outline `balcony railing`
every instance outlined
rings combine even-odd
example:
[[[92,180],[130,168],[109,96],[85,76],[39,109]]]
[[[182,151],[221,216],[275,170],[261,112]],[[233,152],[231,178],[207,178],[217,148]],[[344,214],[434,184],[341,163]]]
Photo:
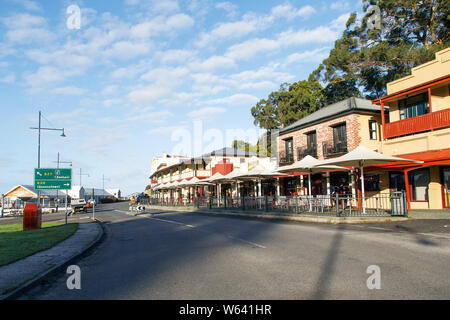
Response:
[[[347,141],[345,140],[335,144],[333,141],[327,141],[323,142],[323,152],[324,158],[326,158],[334,156],[341,155],[348,152],[347,145]]]
[[[279,153],[279,165],[288,165],[293,163],[294,161],[294,154],[292,153],[287,153],[283,151]]]
[[[439,111],[393,122],[385,124],[385,138],[390,138],[402,136],[420,132],[427,131],[434,129],[442,128],[450,126],[450,108]]]
[[[305,147],[301,147],[297,148],[297,158],[300,160],[304,158],[305,156],[309,155],[314,157],[317,158],[317,146],[316,146],[312,148]]]

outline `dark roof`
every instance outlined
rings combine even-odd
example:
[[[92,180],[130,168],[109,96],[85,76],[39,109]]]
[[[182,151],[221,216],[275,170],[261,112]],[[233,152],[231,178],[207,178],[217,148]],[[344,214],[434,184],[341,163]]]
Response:
[[[299,129],[305,127],[307,127],[320,122],[334,117],[343,114],[358,111],[362,112],[381,113],[379,106],[373,105],[371,101],[369,100],[353,97],[341,101],[327,106],[326,106],[311,114],[280,130],[280,134],[286,133],[295,129]],[[385,110],[389,110],[386,107]]]
[[[228,147],[224,147],[226,148],[219,149],[207,154],[203,155],[203,157],[218,156],[237,156],[244,157],[257,156],[261,156],[259,154],[242,150],[237,149]]]

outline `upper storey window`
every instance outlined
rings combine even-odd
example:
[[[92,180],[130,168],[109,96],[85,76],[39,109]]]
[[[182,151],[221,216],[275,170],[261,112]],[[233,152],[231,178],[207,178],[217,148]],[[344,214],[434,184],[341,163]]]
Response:
[[[401,120],[429,113],[428,93],[422,94],[407,98],[399,101],[399,105],[400,119]]]

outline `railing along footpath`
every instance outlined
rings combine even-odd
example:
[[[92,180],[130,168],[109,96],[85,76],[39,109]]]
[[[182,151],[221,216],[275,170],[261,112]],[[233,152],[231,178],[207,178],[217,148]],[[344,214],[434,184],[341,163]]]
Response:
[[[140,203],[143,205],[149,205],[171,207],[182,207],[195,209],[214,210],[224,210],[245,211],[249,213],[254,213],[269,212],[291,214],[302,214],[322,216],[350,217],[391,216],[408,216],[406,197],[406,193],[403,191],[391,193],[365,197],[365,211],[362,207],[362,198],[357,196],[336,194],[330,195],[306,196],[281,196],[277,197],[273,196],[255,197],[228,197],[224,196],[220,198],[215,196],[203,197],[195,197],[190,199],[150,198]]]

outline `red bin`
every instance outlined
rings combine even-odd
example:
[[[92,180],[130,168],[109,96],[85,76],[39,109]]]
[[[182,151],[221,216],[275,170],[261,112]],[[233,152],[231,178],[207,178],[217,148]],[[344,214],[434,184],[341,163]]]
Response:
[[[42,224],[42,211],[39,205],[39,207],[38,208],[38,204],[26,204],[23,215],[23,229],[24,231],[31,230],[40,229]]]

